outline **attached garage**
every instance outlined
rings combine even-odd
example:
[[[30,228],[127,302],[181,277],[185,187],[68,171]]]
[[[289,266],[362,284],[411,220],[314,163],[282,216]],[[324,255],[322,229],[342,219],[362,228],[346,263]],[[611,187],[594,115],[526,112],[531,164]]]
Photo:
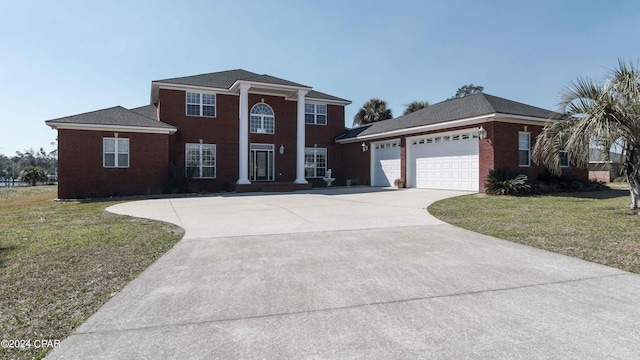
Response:
[[[400,145],[400,141],[398,140],[374,143],[372,145],[372,186],[392,186],[395,179],[401,178]]]
[[[464,132],[446,133],[439,133],[413,138],[407,141],[408,149],[407,163],[408,167],[408,187],[456,190],[479,191],[479,147],[477,130]]]

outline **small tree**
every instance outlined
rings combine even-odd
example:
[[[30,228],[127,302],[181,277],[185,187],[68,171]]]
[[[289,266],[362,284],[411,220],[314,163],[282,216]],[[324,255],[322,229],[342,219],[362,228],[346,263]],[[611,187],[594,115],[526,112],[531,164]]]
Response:
[[[560,151],[569,151],[572,161],[579,166],[586,166],[589,162],[589,147],[595,141],[602,144],[620,144],[622,151],[622,166],[623,172],[630,186],[631,209],[640,209],[640,64],[631,62],[627,63],[620,58],[617,70],[613,70],[602,83],[590,79],[582,78],[574,82],[561,93],[561,108],[562,118],[548,124],[537,138],[532,154],[535,161],[543,163],[555,174],[560,174]]]
[[[28,182],[31,186],[35,186],[39,182],[44,182],[48,181],[48,177],[44,169],[40,167],[34,166],[28,166],[22,170],[19,176],[19,181]]]
[[[428,101],[414,101],[410,103],[406,105],[405,104],[406,108],[402,115],[407,115],[414,112],[427,107],[430,105]]]

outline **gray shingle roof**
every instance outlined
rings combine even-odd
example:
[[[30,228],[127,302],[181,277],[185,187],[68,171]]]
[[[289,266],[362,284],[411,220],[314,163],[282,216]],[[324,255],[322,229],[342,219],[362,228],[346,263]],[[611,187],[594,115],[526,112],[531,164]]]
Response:
[[[370,127],[358,135],[369,135],[388,132],[390,131],[440,123],[496,113],[525,116],[546,119],[557,116],[557,114],[552,111],[483,93],[480,93],[459,98],[450,99],[430,106],[407,115],[392,119],[374,123]]]
[[[350,104],[350,101],[342,98],[337,97],[327,94],[313,90],[312,90],[305,96],[308,98],[313,99],[326,100],[330,100],[344,102],[349,102]]]
[[[355,138],[362,133],[371,127],[374,124],[368,124],[360,126],[354,128],[348,129],[342,134],[335,138],[336,141],[343,139]]]
[[[129,109],[129,110],[141,115],[148,117],[154,120],[158,120],[157,117],[157,107],[154,105],[145,105],[147,106],[143,106]]]
[[[232,70],[189,76],[152,81],[155,83],[162,83],[208,87],[222,89],[229,89],[236,81],[241,80],[277,85],[283,85],[297,87],[309,88],[311,87],[265,74],[258,74],[241,69]],[[331,100],[345,102],[350,102],[347,100],[317,91],[311,90],[307,95],[308,98],[324,100]]]
[[[299,87],[308,87],[308,86],[303,85],[279,78],[264,74],[261,75],[241,69],[235,69],[237,70],[232,70],[182,77],[153,81],[155,82],[208,87],[229,89],[237,80],[242,80],[265,83],[268,84],[285,85]]]
[[[80,114],[46,121],[47,125],[56,124],[76,124],[99,125],[132,126],[137,127],[164,128],[169,130],[176,129],[174,126],[158,121],[120,106],[114,107]]]

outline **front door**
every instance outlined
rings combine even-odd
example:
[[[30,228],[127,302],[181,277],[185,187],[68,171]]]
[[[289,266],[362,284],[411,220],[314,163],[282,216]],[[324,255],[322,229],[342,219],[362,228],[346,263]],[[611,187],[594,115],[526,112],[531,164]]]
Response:
[[[273,181],[273,145],[253,144],[251,145],[250,162],[250,172],[252,181]]]

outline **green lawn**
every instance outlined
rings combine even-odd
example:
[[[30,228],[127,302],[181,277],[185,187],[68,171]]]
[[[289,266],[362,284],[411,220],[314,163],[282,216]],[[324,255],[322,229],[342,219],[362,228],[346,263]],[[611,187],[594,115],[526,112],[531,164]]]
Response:
[[[0,339],[34,340],[39,339],[63,340],[100,307],[161,255],[173,246],[182,236],[181,229],[169,224],[110,214],[103,209],[119,201],[91,202],[54,202],[57,190],[54,185],[22,188],[0,188],[0,310]],[[0,358],[41,358],[48,350],[31,347],[23,350],[0,348]]]
[[[628,190],[613,189],[604,191],[521,197],[469,195],[443,200],[432,204],[428,210],[435,216],[442,220],[457,226],[477,232],[606,265],[640,274],[640,217],[636,211],[629,210],[630,199]]]

